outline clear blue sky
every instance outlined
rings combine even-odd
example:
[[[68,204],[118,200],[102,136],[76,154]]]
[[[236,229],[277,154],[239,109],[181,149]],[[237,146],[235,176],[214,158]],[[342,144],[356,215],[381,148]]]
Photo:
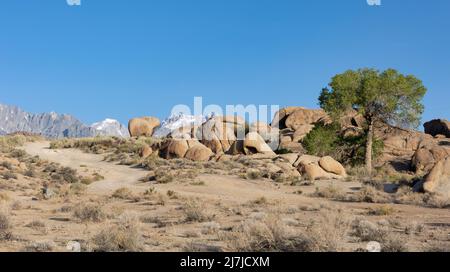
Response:
[[[429,91],[425,99],[426,110],[424,120],[439,117],[450,118],[450,0],[382,0],[382,7],[371,7],[363,0],[131,0],[83,0],[80,7],[67,6],[66,0],[4,0],[0,7],[0,103],[15,104],[30,112],[54,111],[73,114],[88,124],[109,117],[125,122],[131,117],[145,115],[166,117],[174,104],[193,104],[193,96],[203,96],[206,104],[272,104],[317,107],[317,97],[322,87],[326,86],[332,76],[349,68],[370,67],[382,69],[391,67],[415,75],[423,80]]]

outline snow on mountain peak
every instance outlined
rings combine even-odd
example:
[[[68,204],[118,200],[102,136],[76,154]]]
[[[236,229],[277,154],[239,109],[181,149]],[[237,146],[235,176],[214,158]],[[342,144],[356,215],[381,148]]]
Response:
[[[171,132],[179,128],[184,127],[194,126],[203,124],[207,119],[206,117],[201,115],[197,116],[191,115],[187,115],[183,113],[179,113],[177,114],[173,114],[169,117],[163,121],[162,121],[160,126],[154,131],[153,137],[160,138],[168,136]]]
[[[91,127],[96,130],[99,136],[114,136],[125,137],[129,137],[128,129],[124,126],[118,121],[114,119],[106,118],[108,119],[103,120],[103,121],[92,124]]]

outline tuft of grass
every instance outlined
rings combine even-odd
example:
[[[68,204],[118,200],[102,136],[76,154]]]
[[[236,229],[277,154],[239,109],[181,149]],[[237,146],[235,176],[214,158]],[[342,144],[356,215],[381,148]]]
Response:
[[[27,245],[23,250],[26,252],[52,252],[55,248],[56,246],[54,242],[52,241],[39,241],[37,242],[33,242]]]
[[[10,199],[10,198],[7,192],[0,192],[0,201],[9,201]]]
[[[247,169],[246,173],[245,175],[246,179],[253,180],[260,179],[262,176],[262,172],[257,169]]]
[[[0,209],[0,241],[5,240],[9,240],[12,238],[12,234],[10,230],[12,228],[12,224],[10,219],[10,215],[4,211],[1,211]]]
[[[3,173],[3,175],[2,175],[5,180],[17,179],[18,177],[15,173],[11,171],[6,171],[8,172]]]
[[[143,240],[140,229],[140,225],[138,217],[134,214],[128,213],[123,213],[116,224],[108,228],[105,228],[93,237],[92,241],[95,246],[95,251],[102,252],[138,252],[143,250]]]
[[[395,213],[395,209],[391,206],[385,205],[384,206],[380,206],[375,208],[371,208],[368,213],[369,215],[378,216],[387,216],[391,215]]]
[[[256,199],[249,202],[251,203],[248,203],[252,206],[257,205],[267,205],[269,202],[266,197],[260,197]]]
[[[83,222],[102,222],[107,217],[101,206],[97,204],[80,204],[74,209],[73,216]]]
[[[314,222],[307,228],[302,230],[288,226],[285,222],[275,215],[269,216],[262,220],[255,221],[255,220],[246,221],[237,228],[223,237],[232,251],[247,252],[323,252],[338,251],[342,250],[342,245],[349,226],[347,218],[337,213],[322,213],[318,222]]]
[[[313,196],[315,197],[324,198],[328,199],[341,200],[341,201],[346,199],[345,191],[344,193],[343,190],[335,186],[331,185],[330,185],[326,187],[320,187],[322,188],[316,187],[315,193],[314,191]]]
[[[193,201],[189,201],[185,203],[185,204],[182,211],[184,212],[185,218],[185,222],[203,222],[210,221],[213,217],[205,212],[205,208],[197,202]]]
[[[118,189],[112,194],[113,199],[114,198],[122,199],[124,200],[133,198],[133,192],[128,188],[123,187]]]

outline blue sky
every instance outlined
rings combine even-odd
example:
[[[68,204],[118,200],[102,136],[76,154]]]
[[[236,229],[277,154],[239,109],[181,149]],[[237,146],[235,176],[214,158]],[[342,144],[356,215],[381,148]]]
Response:
[[[272,104],[317,107],[317,98],[321,88],[326,86],[332,76],[350,68],[369,67],[383,69],[393,67],[404,73],[413,74],[422,79],[429,90],[424,102],[426,107],[424,120],[440,117],[450,118],[450,0],[382,0],[382,7],[367,6],[366,0],[155,0],[83,0],[80,7],[67,6],[66,0],[4,0],[0,8],[0,103],[15,104],[30,112],[54,111],[73,114],[88,124],[109,117],[125,122],[131,117],[145,115],[165,117],[176,103],[192,105],[194,96],[203,96],[205,104]]]

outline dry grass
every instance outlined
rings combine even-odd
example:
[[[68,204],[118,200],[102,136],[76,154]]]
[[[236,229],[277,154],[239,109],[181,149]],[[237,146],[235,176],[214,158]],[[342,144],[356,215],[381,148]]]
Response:
[[[12,226],[12,225],[9,213],[8,213],[5,211],[0,210],[0,241],[5,240],[10,240],[12,236],[11,230]]]
[[[405,252],[409,251],[406,238],[397,233],[395,233],[389,230],[388,226],[381,226],[366,220],[357,219],[353,223],[353,233],[356,237],[360,238],[361,241],[366,242],[375,241],[380,243],[382,247],[382,252]]]
[[[112,194],[113,199],[114,198],[123,199],[129,199],[133,198],[133,192],[128,188],[123,187],[118,189]]]
[[[80,204],[74,209],[73,216],[76,218],[82,221],[83,222],[101,222],[106,219],[106,215],[102,208],[99,204]]]
[[[134,214],[130,213],[125,213],[119,218],[118,222],[110,227],[104,229],[97,234],[93,237],[92,242],[95,246],[93,250],[101,252],[138,252],[143,250],[143,239],[140,230],[140,225],[138,217]]]
[[[330,185],[329,186],[320,188],[317,187],[315,191],[312,196],[315,197],[330,199],[339,200],[344,200],[346,199],[346,195],[344,191],[336,186]]]
[[[269,252],[273,251],[280,252],[315,252],[340,251],[345,240],[349,225],[347,217],[337,213],[322,213],[318,221],[312,222],[306,229],[300,229],[288,226],[288,224],[275,215],[271,215],[261,220],[250,220],[243,223],[229,234],[225,234],[225,239],[230,249],[234,251],[249,252]]]
[[[392,200],[388,194],[378,190],[374,187],[369,185],[366,185],[360,190],[346,199],[347,201],[356,202],[378,203],[388,203],[392,202]]]
[[[391,206],[383,205],[385,206],[379,206],[374,208],[370,208],[368,213],[369,215],[378,216],[388,216],[394,214],[396,210]]]
[[[36,241],[38,242],[33,242],[28,244],[23,250],[23,251],[28,252],[53,252],[56,246],[54,242],[52,241]]]
[[[187,222],[204,222],[209,221],[213,218],[212,217],[211,215],[205,212],[205,207],[196,201],[190,200],[185,203],[183,208],[182,210],[184,214],[185,217],[184,221]]]

